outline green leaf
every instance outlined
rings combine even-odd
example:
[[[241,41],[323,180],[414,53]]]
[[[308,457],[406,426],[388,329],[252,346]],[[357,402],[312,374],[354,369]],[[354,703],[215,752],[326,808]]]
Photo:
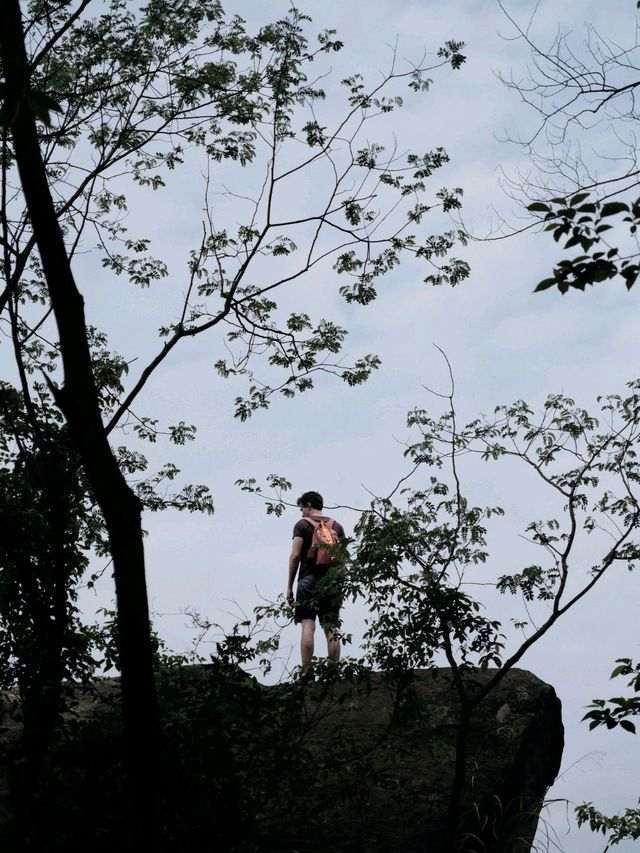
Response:
[[[527,210],[531,212],[548,212],[552,210],[549,205],[542,202],[535,202],[527,206]]]
[[[623,270],[621,272],[622,277],[625,279],[626,288],[629,290],[635,283],[638,277],[640,270],[637,266],[633,266]]]
[[[579,193],[571,198],[570,203],[573,206],[577,205],[589,197],[590,193],[586,192],[582,192],[584,193]]]
[[[556,278],[549,278],[540,282],[535,288],[533,292],[538,292],[543,291],[550,288],[554,286],[558,283]]]
[[[630,209],[628,205],[622,202],[608,202],[603,205],[601,211],[601,215],[602,217],[614,215],[618,213],[625,212],[629,212]]]
[[[631,733],[636,734],[636,729],[634,724],[630,721],[625,719],[626,720],[620,720],[620,726],[625,730]]]
[[[620,675],[628,672],[629,667],[627,663],[622,663],[613,670],[609,678],[612,679]]]
[[[601,282],[613,277],[615,274],[615,268],[604,268],[596,271],[591,274],[591,278],[593,282]]]

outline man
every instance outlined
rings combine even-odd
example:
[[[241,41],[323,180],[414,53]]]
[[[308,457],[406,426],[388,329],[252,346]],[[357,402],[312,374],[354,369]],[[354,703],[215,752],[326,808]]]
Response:
[[[323,497],[313,490],[305,493],[296,501],[303,517],[294,525],[288,577],[287,599],[291,604],[294,600],[293,585],[299,569],[294,622],[302,625],[301,646],[301,656],[303,666],[311,662],[314,651],[314,638],[316,615],[327,637],[327,653],[330,660],[339,661],[341,644],[336,634],[339,611],[342,603],[338,580],[333,566],[316,566],[316,555],[310,548],[316,523],[323,521],[333,528],[339,540],[344,539],[344,530],[340,524],[323,514]]]

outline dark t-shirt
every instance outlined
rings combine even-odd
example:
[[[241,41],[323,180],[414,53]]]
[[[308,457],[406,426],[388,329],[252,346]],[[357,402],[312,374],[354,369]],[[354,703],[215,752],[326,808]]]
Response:
[[[307,553],[311,544],[314,528],[315,527],[311,524],[302,518],[294,525],[292,538],[301,537],[303,541],[298,578],[299,583],[304,577],[313,573],[315,565],[315,554],[307,559]],[[344,539],[345,535],[343,527],[337,521],[333,520],[332,526],[340,540]],[[330,521],[330,517],[323,515],[314,515],[310,517],[316,522],[323,521]]]

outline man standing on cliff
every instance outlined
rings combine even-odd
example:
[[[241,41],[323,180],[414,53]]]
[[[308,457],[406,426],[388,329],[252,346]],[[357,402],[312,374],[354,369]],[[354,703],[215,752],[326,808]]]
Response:
[[[311,662],[314,650],[314,637],[316,616],[318,618],[327,638],[327,653],[330,660],[339,661],[341,644],[336,634],[339,612],[342,601],[334,566],[317,565],[317,549],[311,548],[315,527],[321,522],[334,531],[338,540],[344,539],[344,531],[341,524],[323,514],[323,498],[318,492],[310,491],[305,493],[296,501],[303,517],[294,525],[288,576],[287,599],[291,604],[294,600],[293,584],[298,573],[298,580],[294,622],[302,625],[301,646],[301,656],[303,666]]]

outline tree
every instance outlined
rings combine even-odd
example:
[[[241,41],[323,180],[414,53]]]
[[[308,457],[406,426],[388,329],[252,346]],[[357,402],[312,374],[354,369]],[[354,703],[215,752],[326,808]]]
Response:
[[[532,7],[532,14],[526,24],[521,23],[509,11],[506,3],[500,2],[500,7],[518,41],[522,42],[531,58],[524,76],[499,74],[504,85],[517,93],[533,115],[531,131],[509,140],[524,146],[533,167],[512,187],[530,193],[531,198],[567,195],[586,190],[594,191],[601,197],[633,191],[638,183],[638,166],[633,127],[639,119],[634,95],[640,85],[640,66],[638,62],[638,46],[632,39],[621,45],[599,32],[593,24],[587,24],[576,33],[557,30],[546,43],[534,33],[537,7]],[[638,5],[629,1],[629,33],[634,31]]]
[[[551,276],[538,283],[537,291],[556,287],[562,293],[621,277],[628,290],[635,284],[639,271],[636,233],[640,209],[638,195],[639,175],[635,127],[639,119],[635,96],[640,83],[637,42],[621,45],[601,34],[593,25],[586,25],[582,41],[570,33],[558,32],[547,47],[531,34],[536,10],[526,26],[519,23],[501,2],[501,8],[517,35],[530,51],[531,64],[524,78],[501,76],[505,85],[519,94],[535,116],[534,129],[524,138],[515,139],[524,149],[531,165],[526,174],[506,179],[507,189],[524,201],[528,211],[552,233],[556,242],[564,240],[563,249],[579,248],[581,254],[559,261]],[[638,16],[629,2],[629,15]]]
[[[630,658],[617,659],[611,678],[630,676],[627,686],[632,689],[635,695],[629,697],[619,696],[608,700],[594,699],[582,720],[588,720],[590,729],[605,725],[610,730],[618,726],[632,734],[636,733],[635,723],[629,718],[639,716],[640,710],[640,665],[635,665]],[[579,825],[588,823],[591,830],[607,836],[607,846],[604,851],[623,840],[637,840],[640,836],[640,808],[627,808],[622,815],[607,816],[594,807],[592,802],[580,804],[576,809],[576,814]]]
[[[346,588],[351,596],[364,598],[369,613],[362,665],[405,679],[416,669],[430,669],[445,657],[458,698],[454,779],[450,795],[447,850],[482,848],[460,846],[467,815],[460,811],[464,792],[471,782],[467,744],[471,719],[488,695],[538,641],[618,567],[633,568],[639,558],[640,472],[636,454],[640,439],[640,381],[630,382],[626,394],[599,397],[599,414],[591,414],[564,395],[550,395],[538,415],[523,401],[497,406],[492,417],[480,417],[460,427],[454,406],[453,383],[442,414],[434,416],[428,408],[416,408],[407,417],[414,436],[404,452],[410,468],[386,497],[376,498],[357,523],[346,570]],[[544,516],[531,521],[521,535],[526,542],[522,564],[508,571],[492,566],[489,539],[505,513],[501,507],[485,506],[465,487],[466,475],[478,462],[510,466],[517,494],[537,483],[545,487]],[[522,600],[525,613],[511,617],[510,627],[497,615],[495,596],[479,597],[473,591],[479,585]],[[266,506],[272,512],[282,511],[288,483],[281,477],[272,478]],[[638,707],[633,701],[624,706],[615,700],[622,721]],[[263,495],[262,488],[253,481],[240,482],[246,491]],[[479,687],[477,669],[490,671],[490,677]],[[625,661],[618,672],[632,674],[631,665]]]
[[[86,577],[89,553],[106,558],[110,549],[103,519],[91,495],[59,409],[55,405],[44,382],[28,383],[31,342],[15,349],[21,388],[20,392],[8,383],[0,383],[0,478],[2,482],[0,556],[0,691],[19,689],[22,731],[9,756],[11,797],[14,816],[14,834],[36,849],[45,847],[47,835],[41,816],[41,783],[46,755],[59,732],[62,713],[73,705],[73,682],[91,690],[97,664],[118,661],[118,656],[102,648],[99,635],[81,621],[77,605],[78,585],[83,581],[92,586],[95,576]],[[189,511],[211,511],[210,495],[204,486],[187,486],[176,493],[167,492],[166,482],[174,476],[175,466],[169,465],[156,474],[143,476],[148,463],[142,454],[127,453],[121,447],[117,460],[127,475],[139,479],[134,489],[145,507],[154,511],[168,506]],[[99,368],[101,389],[118,382],[118,371],[112,372],[102,336],[89,329],[89,338],[94,362]],[[36,346],[39,354],[55,361],[57,352]],[[11,327],[15,340],[20,335],[15,313],[11,312]]]
[[[43,757],[51,743],[65,689],[64,682],[72,678],[85,682],[94,668],[89,639],[79,628],[75,586],[87,567],[87,557],[81,543],[92,538],[89,526],[80,527],[87,516],[84,506],[85,490],[59,413],[46,404],[37,406],[29,397],[25,398],[8,384],[2,383],[0,390],[1,457],[0,480],[2,484],[0,554],[0,664],[2,671],[2,690],[17,684],[22,698],[22,737],[12,756],[11,790],[15,822],[34,847],[37,839],[37,795]]]
[[[581,45],[569,33],[559,32],[546,48],[530,34],[531,21],[525,28],[500,4],[519,37],[528,46],[533,63],[526,79],[503,78],[503,82],[518,93],[536,114],[536,126],[529,137],[520,141],[533,163],[533,169],[509,185],[525,201],[527,210],[564,249],[578,252],[557,262],[551,274],[536,285],[535,292],[557,288],[562,294],[620,278],[628,291],[636,283],[640,270],[637,235],[640,213],[638,154],[635,128],[639,118],[635,99],[640,82],[637,41],[621,44],[602,35],[593,25],[587,24]],[[607,817],[589,802],[576,808],[578,822],[608,836],[607,848],[623,839],[638,839],[638,808],[628,808],[623,816]],[[592,728],[603,725],[634,731],[634,724],[627,718],[637,713],[635,698],[614,697],[612,709],[603,699],[595,699],[585,717]],[[613,675],[633,674],[631,658],[620,659]],[[639,4],[629,4],[629,15],[637,19]],[[637,690],[637,682],[632,678],[628,685]]]
[[[442,189],[429,199],[426,180],[448,159],[444,150],[400,154],[377,143],[360,141],[364,127],[402,107],[401,95],[387,90],[402,83],[417,93],[430,87],[426,73],[447,64],[456,70],[464,61],[460,43],[451,40],[440,49],[433,63],[392,70],[370,89],[357,74],[345,80],[347,111],[333,131],[320,124],[316,110],[325,93],[308,79],[311,62],[342,47],[331,31],[321,33],[313,50],[304,32],[305,17],[296,11],[250,35],[239,16],[227,20],[219,3],[188,0],[175,5],[153,0],[140,10],[109,0],[94,19],[86,16],[91,2],[29,2],[22,13],[18,0],[10,0],[0,11],[0,60],[2,64],[2,236],[5,284],[0,309],[14,312],[18,348],[52,333],[57,355],[53,365],[31,350],[31,370],[44,369],[49,389],[65,418],[70,440],[107,527],[116,585],[124,712],[137,814],[131,829],[140,841],[154,826],[153,768],[157,729],[139,500],[131,489],[107,438],[127,418],[136,419],[138,437],[154,441],[162,429],[153,419],[134,413],[131,407],[154,372],[179,342],[221,326],[236,351],[230,362],[217,363],[221,376],[249,375],[249,396],[237,399],[237,416],[246,418],[277,392],[289,396],[311,388],[315,372],[335,373],[351,385],[364,381],[380,360],[372,353],[345,367],[337,357],[347,332],[331,320],[312,321],[307,312],[281,312],[273,293],[326,264],[346,281],[340,289],[347,302],[366,304],[375,298],[378,281],[406,255],[421,257],[435,268],[425,281],[456,284],[469,272],[465,263],[454,259],[439,263],[461,236],[454,230],[426,236],[419,233],[424,215],[435,206],[447,212],[460,206],[460,189]],[[261,160],[263,170],[247,206],[246,218],[234,232],[214,215],[210,202],[183,277],[185,298],[161,331],[165,343],[129,384],[127,359],[115,357],[109,363],[119,382],[99,383],[100,363],[92,358],[83,301],[73,272],[79,255],[97,235],[96,259],[105,268],[144,288],[169,274],[166,262],[153,256],[147,236],[130,236],[122,219],[129,201],[120,186],[124,175],[137,186],[157,192],[182,167],[231,161],[244,166]],[[330,175],[312,209],[290,218],[282,209],[283,188],[316,167]],[[261,383],[251,373],[251,359],[263,354],[270,372],[282,371],[283,379]],[[181,423],[167,431],[179,442],[191,429]],[[53,312],[57,333],[47,318]]]

